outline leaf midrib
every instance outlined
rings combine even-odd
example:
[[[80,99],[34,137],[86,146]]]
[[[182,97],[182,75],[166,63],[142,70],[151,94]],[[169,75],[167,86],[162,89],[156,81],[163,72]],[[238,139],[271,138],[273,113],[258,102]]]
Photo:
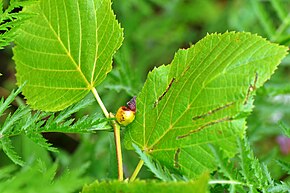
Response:
[[[157,144],[169,131],[170,129],[171,131],[172,125],[171,126],[170,124],[171,128],[169,128],[153,143],[152,143],[148,149],[152,149],[156,143]],[[161,111],[158,116],[155,122],[154,127],[155,127],[165,108],[168,102],[170,97],[172,96],[173,92],[171,92],[171,93],[167,100],[166,101],[166,102],[161,110]],[[212,49],[210,53],[208,53],[207,57],[204,58],[202,62],[201,61],[198,67],[195,68],[198,69],[198,68],[210,55],[213,51],[215,49]],[[150,138],[152,135],[154,128],[153,128],[148,138],[145,146],[147,146],[149,142]],[[194,58],[193,58],[188,62],[190,63]],[[222,40],[221,38],[219,42],[223,41]],[[195,70],[191,73],[193,74],[195,71]],[[184,83],[182,87],[184,87],[185,84]],[[219,45],[217,44],[215,47],[216,47]],[[187,113],[187,110],[186,111]]]
[[[81,70],[80,65],[78,65],[74,59],[71,55],[71,54],[64,44],[63,42],[58,35],[48,20],[48,19],[41,8],[40,6],[41,12],[45,20],[52,32],[55,37],[60,44],[61,46],[64,50],[66,54],[76,69],[76,71],[78,71],[80,75],[83,79],[86,85],[87,85],[87,89],[90,90],[93,88],[93,85],[91,85]],[[68,40],[70,43],[69,38],[69,30],[68,33]],[[70,45],[70,44],[71,43],[67,44]]]
[[[170,126],[158,139],[153,142],[155,143],[152,143],[148,149],[152,149],[155,145],[159,143],[162,138],[169,132],[180,118],[188,111],[190,107],[189,107],[181,114],[183,115],[180,115],[178,119],[172,124]],[[256,42],[251,42],[251,43],[247,48],[247,49],[252,46],[255,45]],[[193,101],[195,101],[195,100],[199,94],[205,87],[204,86],[196,96]],[[147,140],[145,147],[148,145],[150,138],[151,135],[150,135]],[[162,113],[161,113],[160,113],[158,117],[155,122],[155,127],[156,125],[156,124]],[[163,112],[164,109],[166,105],[164,105],[163,109],[160,111]],[[225,49],[231,44],[229,44],[223,49]],[[236,58],[242,54],[242,53],[238,55],[234,58]],[[187,106],[191,106],[193,102],[192,102]],[[205,60],[210,54],[203,60],[204,62]],[[152,134],[153,132],[153,128],[151,133]],[[184,85],[181,87],[184,87],[185,83]],[[227,56],[229,57],[232,55]],[[219,40],[222,41],[222,39]],[[255,49],[258,50],[258,49],[259,48]],[[193,71],[192,75],[194,73]],[[177,98],[178,97],[174,98],[177,99]],[[219,45],[218,43],[217,46]],[[216,75],[215,78],[217,77]],[[179,95],[178,93],[177,96]],[[202,61],[201,63],[203,63]],[[181,88],[180,90],[182,90]],[[167,101],[169,101],[168,99]]]

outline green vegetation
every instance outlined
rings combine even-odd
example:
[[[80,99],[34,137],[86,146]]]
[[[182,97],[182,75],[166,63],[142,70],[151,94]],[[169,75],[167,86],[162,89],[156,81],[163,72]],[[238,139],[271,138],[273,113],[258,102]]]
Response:
[[[1,123],[0,132],[0,192],[141,192],[169,192],[180,190],[184,192],[276,192],[286,192],[290,190],[289,163],[290,148],[289,73],[290,60],[288,54],[290,39],[290,2],[281,0],[262,1],[258,0],[235,1],[207,0],[203,1],[149,0],[90,0],[56,1],[52,0],[20,1],[1,1],[0,24],[0,61],[3,66],[0,108]],[[135,120],[127,126],[122,126],[116,121],[114,113],[134,96],[136,96],[136,112],[131,100],[124,109],[130,111],[130,121],[136,116]],[[125,116],[126,110],[118,114],[118,120]]]

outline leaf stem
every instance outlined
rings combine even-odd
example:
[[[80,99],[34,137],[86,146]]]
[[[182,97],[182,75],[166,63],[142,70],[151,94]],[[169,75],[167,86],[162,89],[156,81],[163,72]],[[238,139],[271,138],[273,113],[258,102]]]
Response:
[[[131,182],[135,180],[141,169],[144,164],[144,161],[141,159],[138,164],[133,173],[129,181]]]
[[[111,123],[112,126],[114,130],[114,136],[116,148],[116,153],[118,165],[118,180],[123,181],[123,169],[122,152],[121,148],[120,131],[120,126],[117,122],[113,120]],[[103,112],[106,118],[113,118],[114,116],[114,115],[109,113],[106,108],[101,99],[96,89],[94,87],[91,89],[95,97]]]
[[[243,183],[238,181],[230,180],[211,180],[210,179],[209,184],[232,184],[243,185],[247,185]]]
[[[114,130],[114,134],[116,149],[116,153],[118,165],[118,179],[119,181],[123,181],[123,169],[122,152],[121,148],[120,131],[120,125],[115,122],[117,121],[112,121],[112,125]]]
[[[96,89],[93,87],[91,90],[95,97],[103,112],[106,118],[109,118],[109,114],[99,95]]]

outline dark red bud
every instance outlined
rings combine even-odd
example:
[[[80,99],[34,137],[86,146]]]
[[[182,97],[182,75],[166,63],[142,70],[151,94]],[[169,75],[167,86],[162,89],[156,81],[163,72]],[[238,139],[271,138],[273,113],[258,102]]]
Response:
[[[130,110],[136,112],[136,96],[134,96],[128,103],[127,101],[127,105]]]

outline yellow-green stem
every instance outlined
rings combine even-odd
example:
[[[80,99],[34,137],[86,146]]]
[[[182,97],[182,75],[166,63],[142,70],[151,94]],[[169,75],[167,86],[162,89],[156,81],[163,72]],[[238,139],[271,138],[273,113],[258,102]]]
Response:
[[[111,123],[114,130],[114,134],[116,149],[116,153],[118,165],[118,180],[122,181],[123,179],[123,169],[122,152],[121,148],[120,131],[120,126],[116,121],[112,121],[112,123]],[[92,88],[92,91],[95,97],[103,112],[106,118],[113,118],[114,116],[109,114],[99,95],[98,94],[97,90],[94,88]]]
[[[129,181],[131,182],[135,180],[141,169],[144,164],[144,161],[141,159],[138,164],[136,168],[135,169],[135,170],[132,175]]]
[[[109,114],[99,95],[96,89],[93,87],[92,89],[92,93],[93,93],[96,99],[104,114],[106,118],[109,118]]]
[[[122,152],[121,148],[120,131],[120,125],[115,122],[117,121],[112,121],[112,123],[114,130],[114,134],[116,149],[116,153],[118,165],[118,180],[122,181],[123,179],[123,169]]]

